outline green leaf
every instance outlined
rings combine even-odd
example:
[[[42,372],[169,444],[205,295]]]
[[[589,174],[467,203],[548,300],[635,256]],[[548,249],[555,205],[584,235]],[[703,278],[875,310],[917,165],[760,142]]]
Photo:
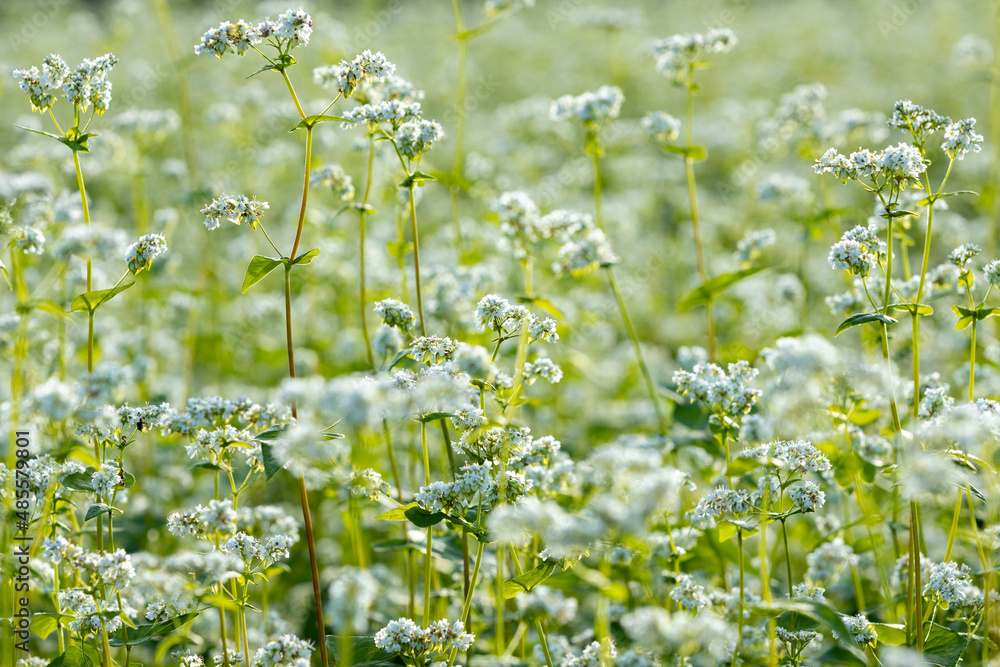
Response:
[[[505,599],[511,599],[515,597],[520,593],[529,591],[553,575],[558,567],[557,561],[546,560],[536,567],[531,569],[516,577],[504,581],[502,588],[503,595]]]
[[[409,242],[402,242],[395,241],[387,243],[388,252],[391,257],[396,258],[404,257],[412,253],[413,249],[413,244]]]
[[[905,625],[898,624],[873,623],[877,633],[879,642],[883,644],[896,646],[905,645],[906,639]]]
[[[283,463],[275,455],[273,442],[261,442],[262,457],[265,470],[265,479],[269,480],[283,468]]]
[[[242,293],[246,293],[251,287],[259,282],[276,268],[284,263],[283,260],[257,255],[255,255],[252,259],[247,268],[242,286]]]
[[[979,193],[969,190],[963,190],[954,192],[942,193],[937,195],[933,195],[920,199],[917,203],[918,206],[926,206],[933,201],[953,196],[966,194],[978,196]]]
[[[705,282],[686,295],[678,305],[678,310],[684,312],[690,310],[696,306],[708,304],[716,299],[719,294],[729,287],[738,282],[761,271],[767,267],[756,267],[739,271],[721,274]]]
[[[312,249],[307,252],[300,255],[291,262],[293,265],[300,264],[305,265],[311,263],[314,258],[320,253],[319,249]]]
[[[101,503],[96,503],[91,505],[90,505],[85,516],[85,522],[104,514],[112,512],[113,508],[107,504]]]
[[[844,320],[839,326],[836,331],[835,336],[839,336],[844,331],[855,326],[866,323],[878,321],[887,324],[893,324],[898,321],[891,317],[877,313],[862,313],[853,315]]]
[[[664,143],[659,144],[661,148],[670,153],[679,155],[686,159],[689,158],[695,161],[702,161],[707,159],[707,151],[704,147],[695,145],[683,147]]]
[[[518,301],[534,305],[549,313],[554,317],[562,319],[564,317],[562,312],[547,298],[537,296],[517,295]]]
[[[423,185],[425,181],[431,181],[436,180],[434,176],[424,172],[416,171],[398,184],[401,188],[409,188],[415,186],[419,187]]]
[[[87,292],[76,297],[71,303],[70,312],[83,311],[94,312],[99,306],[115,297],[135,284],[134,280],[118,284],[115,288]]]
[[[306,129],[314,127],[317,124],[321,122],[331,121],[354,122],[349,119],[330,115],[316,115],[308,116],[300,121],[296,126],[289,130],[290,133],[300,129]]]
[[[375,665],[388,664],[404,665],[403,660],[397,655],[386,652],[375,646],[374,638],[366,636],[347,636],[327,635],[325,639],[329,658],[329,665],[336,665],[348,656],[342,656],[341,653],[345,647],[345,643],[349,642],[349,660],[354,667],[371,667]]]
[[[409,521],[418,527],[425,528],[435,525],[448,518],[446,514],[439,512],[430,512],[418,506],[415,501],[406,505],[401,506],[388,511],[374,517],[375,519],[395,521]]]
[[[438,170],[429,171],[436,181],[449,188],[457,188],[463,190],[468,190],[474,185],[473,181],[468,180],[460,175],[456,175],[451,173]]]
[[[287,424],[275,424],[257,434],[253,439],[260,441],[270,441],[278,439],[287,428]]]
[[[6,266],[1,259],[0,262],[0,273],[2,273],[5,280],[10,290],[14,289]]]
[[[65,652],[48,663],[47,667],[93,667],[93,663],[80,647],[70,645]]]
[[[143,644],[157,637],[174,631],[182,627],[198,613],[193,612],[178,616],[170,620],[149,624],[142,624],[133,629],[121,628],[109,639],[109,644],[114,647],[125,646],[134,646]]]
[[[423,423],[428,423],[453,417],[454,413],[444,412],[433,412],[419,417],[416,421]]]
[[[29,627],[30,632],[41,639],[45,639],[62,624],[62,618],[69,618],[69,615],[49,612],[36,612],[31,614],[31,619]]]
[[[64,487],[74,490],[93,493],[94,491],[91,480],[92,476],[95,471],[94,467],[88,467],[85,471],[81,472],[73,473],[64,477],[61,482]]]
[[[923,657],[926,664],[942,667],[955,667],[968,646],[970,640],[963,637],[955,631],[935,623],[931,627],[924,644],[924,653]]]
[[[879,215],[885,219],[906,217],[911,216],[917,216],[918,214],[914,212],[908,210],[902,209],[895,209]]]
[[[915,312],[920,315],[928,316],[933,314],[933,308],[929,305],[924,304],[902,303],[896,303],[889,306],[890,310],[898,310],[905,311],[912,314]]]

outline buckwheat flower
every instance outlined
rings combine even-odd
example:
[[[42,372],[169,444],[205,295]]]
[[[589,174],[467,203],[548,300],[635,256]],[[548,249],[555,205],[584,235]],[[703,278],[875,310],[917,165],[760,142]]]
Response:
[[[116,488],[122,485],[122,480],[120,470],[117,464],[113,462],[102,463],[100,469],[94,472],[91,478],[91,485],[96,494],[102,497],[110,498]]]
[[[812,444],[804,440],[794,441],[776,441],[771,444],[770,456],[782,467],[786,468],[795,473],[802,474],[809,472],[825,472],[832,468],[829,459]]]
[[[10,236],[14,241],[14,245],[24,254],[42,255],[44,252],[44,248],[46,240],[44,233],[40,229],[30,226],[21,226],[13,228],[10,232]]]
[[[621,260],[616,256],[606,235],[601,229],[595,227],[573,236],[565,241],[559,249],[559,260],[553,264],[553,271],[558,272],[566,271],[575,277],[583,276],[599,268],[605,268],[617,263]]]
[[[653,141],[663,144],[668,144],[676,141],[679,137],[681,129],[681,121],[673,116],[662,111],[653,111],[642,118],[640,122],[641,126],[647,133]]]
[[[25,92],[33,111],[46,112],[55,104],[57,98],[48,91],[58,90],[63,84],[65,80],[71,74],[70,69],[61,56],[51,53],[44,58],[41,70],[36,67],[14,70],[13,75],[18,81],[20,88]]]
[[[400,301],[393,299],[385,299],[375,303],[374,309],[378,316],[386,326],[398,328],[402,332],[408,332],[416,322],[416,317],[410,307],[406,304]]]
[[[422,629],[413,621],[403,616],[390,622],[376,633],[374,640],[376,647],[389,653],[396,654],[407,652],[420,645],[423,635]]]
[[[804,582],[793,586],[791,599],[803,599],[814,600],[818,602],[825,602],[825,588],[810,582]]]
[[[355,191],[351,178],[339,164],[328,164],[315,169],[311,173],[310,182],[312,186],[329,187],[334,197],[346,202],[354,200]]]
[[[736,256],[741,263],[748,265],[760,257],[764,249],[777,243],[777,236],[773,229],[765,229],[763,230],[753,230],[747,233],[737,244]]]
[[[531,8],[535,6],[535,0],[486,0],[484,4],[484,10],[487,16],[497,16],[509,14],[527,8]]]
[[[243,561],[245,568],[249,569],[251,563],[256,559],[262,559],[264,554],[262,550],[260,541],[254,537],[244,532],[236,532],[220,545],[220,549],[225,552],[235,555]]]
[[[806,559],[808,567],[805,577],[808,581],[821,584],[832,582],[844,568],[857,562],[858,557],[850,546],[846,544],[842,538],[836,537],[831,541],[821,545],[807,555]]]
[[[874,626],[870,623],[865,615],[861,614],[854,616],[846,616],[842,617],[844,624],[856,642],[863,647],[874,649],[877,643],[877,634]]]
[[[678,34],[662,39],[653,44],[653,53],[656,59],[656,69],[676,83],[684,83],[690,68],[705,62],[708,55],[728,53],[738,44],[735,33],[727,28],[709,30],[704,33]]]
[[[168,250],[164,236],[158,233],[151,233],[141,237],[129,247],[125,257],[129,271],[134,275],[151,268],[154,259]]]
[[[673,377],[678,392],[687,397],[702,401],[711,411],[732,416],[742,416],[748,414],[756,403],[761,394],[760,390],[750,388],[750,383],[760,372],[752,367],[744,359],[728,365],[728,374],[715,364],[697,364],[692,371],[676,371]]]
[[[236,531],[236,520],[237,514],[230,499],[218,500],[209,500],[209,504],[206,508],[200,505],[196,508],[200,522],[208,531],[213,532],[232,533]]]
[[[812,642],[821,637],[819,633],[814,631],[804,630],[793,631],[780,627],[776,627],[776,636],[785,646],[786,651],[791,657],[796,657]]]
[[[255,197],[251,198],[241,195],[234,197],[227,195],[222,195],[203,208],[200,212],[206,216],[204,223],[207,229],[214,230],[219,227],[223,219],[238,225],[245,221],[252,229],[256,229],[264,211],[269,208],[268,202],[260,202]]]
[[[956,64],[967,69],[985,68],[990,66],[993,60],[993,54],[992,41],[974,34],[966,34],[957,41],[952,51],[952,57]]]
[[[821,157],[816,160],[813,167],[816,174],[820,174],[831,173],[843,183],[845,183],[849,180],[857,178],[857,173],[853,164],[848,157],[844,156],[834,148],[829,148]]]
[[[855,445],[855,450],[861,458],[875,466],[880,467],[888,465],[892,458],[892,443],[886,438],[880,435],[872,435],[862,434],[860,443]]]
[[[286,634],[269,642],[257,651],[254,658],[254,667],[309,667],[313,646],[310,641],[304,640],[290,634]]]
[[[475,635],[464,632],[464,623],[458,620],[453,623],[443,619],[431,623],[426,630],[426,640],[430,645],[433,652],[455,651],[462,653],[468,651],[475,639]]]
[[[301,45],[307,46],[311,35],[313,23],[309,14],[302,9],[294,10],[290,9],[279,15],[274,34],[280,40],[287,40],[293,47]]]
[[[940,146],[952,160],[963,160],[968,153],[977,153],[983,149],[983,135],[977,133],[972,129],[976,127],[976,118],[968,118],[948,124],[944,129],[944,143]]]
[[[525,362],[523,369],[525,380],[529,385],[539,378],[543,379],[554,385],[562,380],[563,373],[560,367],[548,358],[542,357],[536,359],[532,362]]]
[[[709,600],[705,593],[704,587],[697,583],[693,577],[689,574],[682,574],[677,577],[676,585],[670,593],[670,598],[688,609],[699,609],[709,604]]]
[[[920,402],[919,411],[919,417],[922,419],[931,419],[942,414],[954,405],[954,399],[948,395],[949,384],[944,384],[937,387],[927,387],[924,392],[924,395]]]
[[[452,360],[459,344],[448,337],[427,336],[414,339],[411,345],[411,351],[414,357],[419,361],[434,364]]]
[[[528,328],[529,336],[532,341],[542,340],[551,343],[558,341],[559,336],[556,330],[557,324],[554,319],[550,318],[541,319],[533,316],[529,322]]]
[[[578,96],[564,95],[553,102],[550,109],[550,118],[555,121],[568,120],[574,120],[588,126],[596,126],[618,117],[625,98],[620,88],[616,86],[603,86],[596,91],[588,91]]]
[[[1000,287],[1000,259],[995,259],[988,263],[984,268],[984,275],[992,287]]]
[[[807,512],[815,511],[823,507],[825,503],[825,494],[816,483],[809,481],[804,481],[792,486],[789,491],[790,497],[797,507]]]
[[[751,511],[749,494],[744,490],[729,489],[722,486],[719,486],[701,498],[694,510],[694,515],[698,517],[707,517],[716,518],[728,513],[738,517]]]
[[[923,595],[937,600],[943,609],[954,608],[973,607],[981,605],[983,601],[983,592],[972,583],[971,569],[966,565],[949,561],[933,565],[929,579],[923,590]]]
[[[495,330],[499,330],[510,316],[511,308],[509,301],[495,294],[487,294],[478,302],[475,314],[475,320],[481,330],[490,329]]]
[[[424,119],[414,119],[400,125],[396,132],[395,142],[401,155],[409,159],[415,159],[430,149],[434,143],[444,138],[444,132],[442,127],[438,122]]]
[[[107,78],[114,66],[119,62],[117,57],[111,52],[92,60],[85,58],[72,74],[66,78],[62,87],[67,100],[79,107],[81,112],[87,112],[92,105],[98,115],[104,114],[110,104],[112,84]]]
[[[982,252],[981,248],[977,245],[972,243],[966,243],[956,248],[949,253],[948,261],[963,271],[966,269],[966,264],[974,257]]]
[[[383,494],[388,495],[390,488],[388,483],[383,480],[381,474],[371,468],[367,468],[363,470],[353,470],[350,475],[349,484],[351,495],[359,497],[364,496],[372,500],[376,500]]]
[[[891,128],[905,130],[909,130],[917,140],[921,141],[934,132],[943,129],[951,122],[949,118],[914,103],[910,100],[900,100],[895,103],[893,113],[886,124]]]
[[[221,23],[218,27],[207,30],[203,35],[199,44],[194,46],[194,50],[197,55],[204,53],[210,53],[221,59],[224,54],[232,51],[232,46],[229,42],[229,31],[230,23],[227,21]]]
[[[867,276],[871,269],[878,264],[879,254],[882,250],[874,226],[864,227],[860,225],[844,233],[841,240],[832,247],[828,259],[831,266],[834,270],[849,270],[853,275]]]
[[[347,98],[351,96],[363,80],[369,83],[377,81],[383,81],[395,72],[395,65],[389,62],[381,52],[372,54],[370,50],[366,50],[349,62],[342,60],[339,65],[318,68],[314,70],[314,79],[318,84],[326,86],[336,85],[337,89]]]
[[[914,187],[920,187],[919,178],[926,170],[927,166],[918,148],[909,144],[901,142],[895,146],[889,146],[882,151],[879,161],[883,175],[896,181],[900,188],[905,188],[908,184]]]

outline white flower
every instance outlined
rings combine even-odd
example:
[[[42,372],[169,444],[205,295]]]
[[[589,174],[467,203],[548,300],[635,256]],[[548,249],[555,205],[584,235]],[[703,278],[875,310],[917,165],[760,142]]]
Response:
[[[809,481],[804,481],[800,483],[792,486],[789,491],[789,495],[793,502],[801,509],[807,511],[814,511],[821,508],[825,503],[825,494],[816,483]]]
[[[158,233],[151,233],[143,236],[130,246],[125,257],[128,269],[133,274],[137,274],[143,270],[149,270],[155,258],[168,250],[164,236]]]
[[[385,299],[375,303],[375,311],[378,316],[386,326],[398,328],[401,332],[408,332],[416,322],[416,317],[410,307],[406,304],[400,301],[393,299]]]
[[[312,643],[290,634],[285,634],[277,639],[269,642],[257,651],[253,663],[254,667],[309,667],[313,648]]]
[[[641,126],[654,141],[664,144],[671,143],[677,140],[680,134],[681,126],[681,121],[673,116],[662,111],[653,111],[642,118],[640,122]]]
[[[242,222],[246,222],[255,230],[265,210],[269,208],[268,202],[259,202],[255,197],[251,198],[241,195],[235,197],[223,194],[204,207],[200,212],[206,216],[204,223],[207,229],[211,230],[218,229],[223,218],[239,226]]]
[[[620,88],[616,86],[603,86],[596,91],[586,92],[578,96],[568,95],[563,96],[553,102],[550,109],[550,118],[555,121],[566,120],[575,120],[586,125],[598,125],[606,121],[617,118],[625,98]]]

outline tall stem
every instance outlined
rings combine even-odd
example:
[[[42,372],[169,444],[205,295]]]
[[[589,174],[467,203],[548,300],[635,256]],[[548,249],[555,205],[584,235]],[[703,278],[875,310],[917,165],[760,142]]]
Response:
[[[708,279],[708,274],[704,256],[700,224],[700,218],[697,200],[697,193],[694,169],[694,159],[687,155],[684,160],[693,232],[697,268],[701,282],[705,283]],[[686,103],[685,142],[689,149],[693,144],[693,118],[694,92],[693,67],[689,67],[687,74],[686,87],[687,92]],[[716,362],[716,348],[714,314],[714,304],[710,299],[706,305],[706,323],[709,357],[712,362]]]
[[[739,595],[737,621],[737,635],[731,665],[739,665],[738,660],[742,641],[744,621],[744,607],[745,573],[742,529],[737,527],[736,532],[737,536],[738,554],[739,582]]]
[[[432,575],[432,535],[433,527],[429,526],[426,530],[426,543],[424,577],[423,608],[423,619],[424,627],[428,627],[430,623],[431,575]],[[424,472],[425,485],[430,485],[430,465],[427,436],[426,427],[426,422],[421,422],[421,437]]]
[[[452,170],[453,183],[450,189],[450,200],[454,242],[460,258],[462,254],[462,241],[460,217],[459,184],[463,173],[467,88],[467,67],[469,43],[469,36],[462,36],[466,31],[461,0],[451,0],[455,17],[456,31],[460,36],[458,40],[458,64],[456,86],[455,117],[454,139],[455,143],[453,155]]]
[[[366,227],[366,215],[373,178],[374,142],[374,134],[369,134],[367,165],[367,177],[365,191],[362,206],[359,210],[359,234],[360,292],[359,297],[360,317],[368,362],[373,370],[377,370],[375,364],[367,322],[366,272],[365,249]]]
[[[321,587],[315,544],[315,537],[304,474],[301,470],[297,480],[305,530],[311,570],[320,662],[322,667],[328,665]],[[306,144],[302,195],[295,237],[289,258],[295,259],[302,236],[309,191],[313,133],[313,127],[306,127]],[[291,295],[290,277],[292,264],[288,263],[285,267],[284,292],[285,300],[286,349],[288,362],[289,377],[296,378],[292,322]],[[302,115],[301,108],[285,72],[281,72],[292,93],[297,107]],[[297,418],[297,408],[293,403],[292,410],[293,418]]]
[[[417,222],[413,184],[408,187],[409,193],[409,202],[412,240],[413,246],[414,263],[416,298],[417,302],[421,335],[426,337],[426,325],[422,302],[421,278],[420,269],[418,227]]]
[[[661,403],[654,379],[645,360],[639,339],[614,273],[613,267],[608,266],[606,270],[609,282],[619,310],[634,349],[634,353],[656,413],[659,428],[662,434],[666,434],[668,430],[666,418]],[[595,213],[595,221],[601,231],[605,232],[603,216],[602,193],[602,180],[599,153],[598,149],[591,152],[595,176],[594,183]]]

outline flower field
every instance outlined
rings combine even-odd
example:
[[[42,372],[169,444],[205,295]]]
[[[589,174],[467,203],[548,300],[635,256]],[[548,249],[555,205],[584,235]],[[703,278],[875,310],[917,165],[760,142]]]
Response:
[[[0,667],[311,667],[612,667],[854,665],[1000,665],[1000,297],[1000,96],[1000,3],[634,0],[319,0],[303,7],[264,0],[12,0],[0,6],[0,439]]]

